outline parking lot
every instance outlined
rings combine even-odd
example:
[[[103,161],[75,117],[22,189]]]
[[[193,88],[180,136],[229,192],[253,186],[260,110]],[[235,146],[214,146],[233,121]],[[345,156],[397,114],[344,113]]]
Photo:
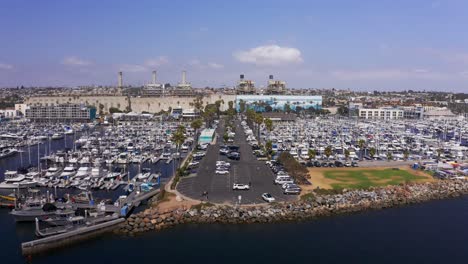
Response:
[[[278,201],[292,200],[297,198],[297,196],[291,195],[284,195],[281,188],[273,183],[274,176],[271,170],[266,166],[264,161],[258,161],[252,153],[252,148],[246,141],[246,136],[238,120],[235,121],[236,128],[234,141],[233,145],[239,146],[240,160],[230,160],[224,155],[219,154],[220,145],[222,145],[222,136],[224,132],[224,122],[222,119],[215,133],[220,136],[215,144],[208,146],[206,155],[200,162],[196,176],[182,178],[177,187],[178,191],[187,196],[196,199],[202,199],[217,203],[237,203],[240,195],[242,204],[265,203],[260,196],[264,193],[269,193]],[[219,159],[231,163],[230,173],[221,175],[215,173],[216,163]],[[231,190],[234,183],[251,184],[250,190]],[[203,195],[204,191],[208,193],[207,197]]]

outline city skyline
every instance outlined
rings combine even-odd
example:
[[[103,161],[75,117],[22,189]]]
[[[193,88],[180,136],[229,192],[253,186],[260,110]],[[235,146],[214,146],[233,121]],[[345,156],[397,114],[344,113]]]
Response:
[[[286,81],[288,88],[328,88],[364,90],[416,90],[465,91],[468,80],[468,40],[463,33],[468,20],[464,14],[468,4],[461,1],[387,1],[376,3],[365,1],[349,3],[345,1],[330,1],[323,3],[303,1],[272,2],[264,1],[240,1],[220,4],[212,1],[187,2],[183,1],[139,1],[135,3],[126,1],[80,1],[63,3],[59,1],[17,1],[6,3],[0,12],[0,32],[5,36],[0,55],[0,87],[19,86],[117,85],[117,71],[124,71],[124,84],[139,85],[151,82],[151,71],[158,70],[158,82],[175,84],[180,81],[180,72],[187,69],[187,79],[195,87],[233,87],[241,74],[256,82],[256,87],[266,86],[268,75]]]

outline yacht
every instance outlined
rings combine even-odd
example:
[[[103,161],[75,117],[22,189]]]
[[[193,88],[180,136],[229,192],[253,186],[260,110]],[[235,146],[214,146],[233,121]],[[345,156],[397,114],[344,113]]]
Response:
[[[27,181],[25,175],[19,174],[15,171],[6,171],[4,174],[4,181],[0,183],[0,189],[21,189],[34,187],[38,184],[34,181]]]
[[[76,178],[85,178],[85,177],[89,176],[90,170],[90,168],[88,167],[80,167],[77,172],[74,176]]]
[[[13,155],[18,152],[18,150],[14,148],[9,148],[5,149],[4,148],[1,152],[0,150],[0,159],[8,157]]]
[[[75,168],[71,166],[66,166],[68,167],[65,167],[63,171],[60,175],[60,178],[69,178],[75,175],[76,173],[76,172]]]
[[[49,167],[46,172],[44,176],[46,178],[52,178],[57,176],[63,171],[57,167]]]
[[[52,140],[56,140],[61,139],[64,137],[63,134],[59,133],[54,133],[51,137]]]

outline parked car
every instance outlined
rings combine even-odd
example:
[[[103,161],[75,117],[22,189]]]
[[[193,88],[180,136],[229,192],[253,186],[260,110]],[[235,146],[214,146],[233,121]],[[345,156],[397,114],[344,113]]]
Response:
[[[220,154],[222,155],[226,155],[230,152],[229,149],[225,148],[221,148],[219,151]]]
[[[235,183],[233,185],[233,190],[249,190],[250,188],[251,187],[247,184],[243,184]]]
[[[236,160],[240,160],[240,153],[236,152],[231,152],[227,154],[227,157],[230,159]]]
[[[283,193],[286,194],[300,194],[301,190],[300,188],[288,188],[284,190]]]
[[[216,169],[215,172],[217,174],[223,174],[221,175],[225,174],[229,174],[229,171],[225,169],[219,168],[221,169]]]
[[[358,163],[354,161],[351,163],[352,168],[353,167],[358,167]]]
[[[261,196],[263,200],[269,203],[274,202],[275,200],[275,199],[271,194],[267,193],[263,193]]]
[[[216,166],[221,166],[230,167],[231,164],[229,162],[223,161],[216,161]]]

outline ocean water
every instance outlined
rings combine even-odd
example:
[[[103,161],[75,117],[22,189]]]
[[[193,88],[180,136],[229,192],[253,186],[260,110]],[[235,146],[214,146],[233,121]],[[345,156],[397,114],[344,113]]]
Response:
[[[31,236],[31,225],[16,225],[0,210],[0,217],[2,250],[0,252],[1,263],[45,263],[49,264],[100,263],[155,263],[161,262],[172,263],[352,263],[468,263],[468,232],[467,228],[468,212],[468,196],[459,198],[435,201],[409,206],[349,215],[343,215],[296,223],[291,223],[226,225],[220,224],[181,225],[170,229],[150,232],[132,237],[109,234],[44,254],[29,257],[21,256],[19,245],[20,241]]]

